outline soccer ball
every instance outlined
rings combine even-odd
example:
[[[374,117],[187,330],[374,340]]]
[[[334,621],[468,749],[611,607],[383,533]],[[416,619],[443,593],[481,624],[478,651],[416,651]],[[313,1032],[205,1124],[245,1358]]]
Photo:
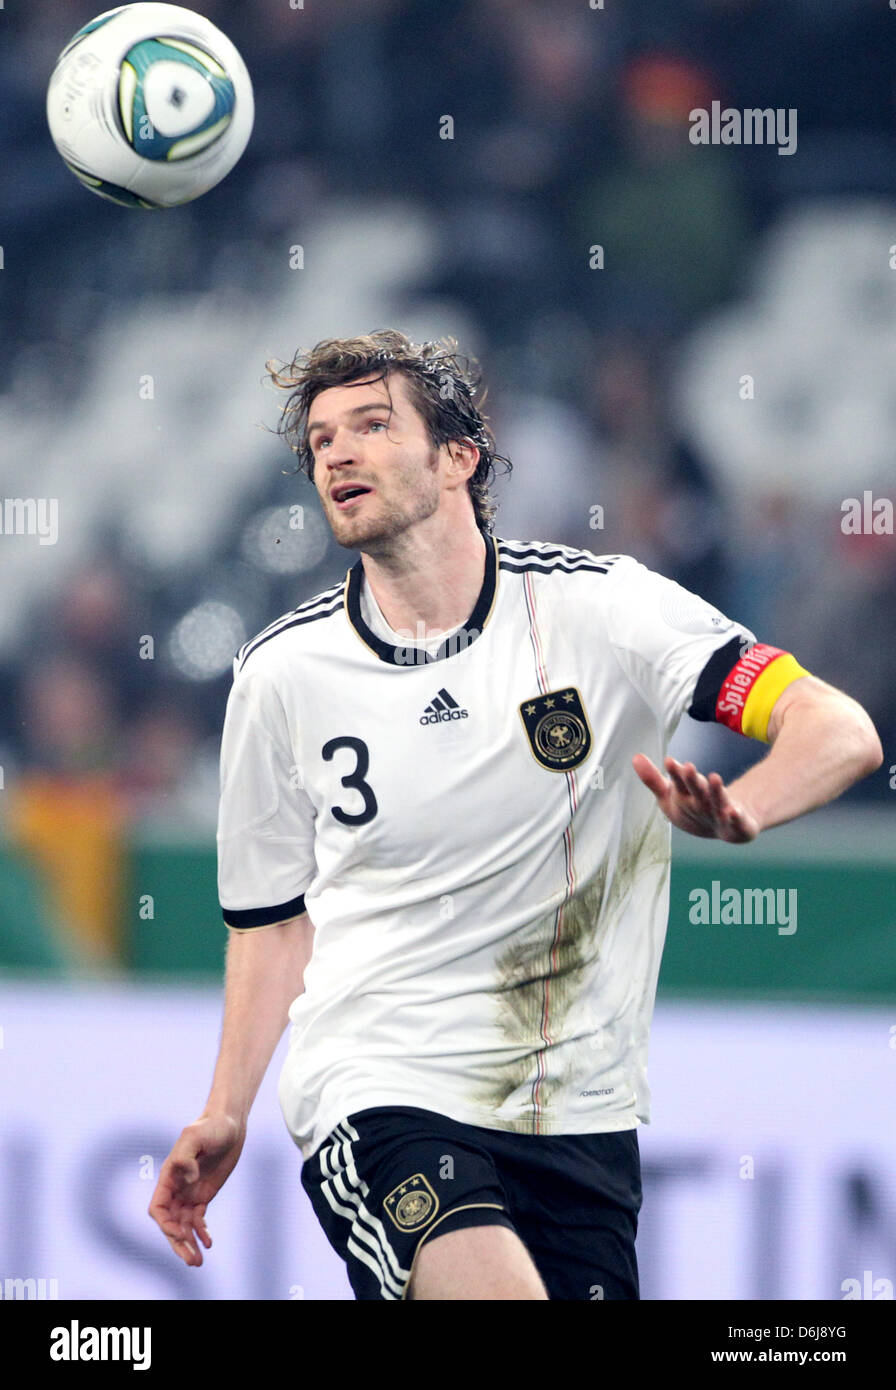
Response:
[[[103,13],[78,31],[61,53],[50,80],[47,98],[47,117],[53,141],[67,166],[92,191],[126,207],[167,208],[186,203],[209,191],[229,173],[246,149],[254,121],[253,87],[243,60],[232,42],[206,18],[181,6],[162,3],[133,3]]]

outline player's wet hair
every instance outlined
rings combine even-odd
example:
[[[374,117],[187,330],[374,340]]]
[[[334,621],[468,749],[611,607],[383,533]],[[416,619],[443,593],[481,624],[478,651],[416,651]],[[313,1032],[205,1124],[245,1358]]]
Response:
[[[277,388],[289,393],[276,431],[299,458],[299,469],[313,480],[315,463],[307,438],[308,413],[315,397],[324,390],[371,378],[384,381],[388,393],[390,373],[401,373],[408,382],[409,398],[424,420],[435,448],[452,441],[469,440],[479,448],[480,458],[468,486],[477,523],[490,532],[497,506],[489,488],[499,463],[508,474],[512,466],[509,460],[496,452],[495,442],[481,409],[487,391],[480,390],[481,372],[476,360],[459,355],[457,341],[451,337],[416,344],[398,330],[385,329],[355,338],[323,340],[307,353],[299,349],[289,364],[267,363],[269,378]]]

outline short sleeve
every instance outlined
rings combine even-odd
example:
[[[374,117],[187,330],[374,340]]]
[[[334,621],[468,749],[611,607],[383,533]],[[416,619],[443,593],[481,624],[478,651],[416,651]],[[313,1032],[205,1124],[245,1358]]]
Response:
[[[684,712],[690,708],[702,674],[719,650],[745,649],[755,643],[754,635],[693,592],[651,570],[627,555],[613,565],[613,580],[607,603],[607,623],[609,639],[624,673],[656,715],[668,738],[672,735]]]
[[[304,895],[314,875],[314,809],[301,784],[301,774],[293,756],[284,709],[267,673],[263,670],[251,673],[237,673],[228,699],[222,738],[220,768],[220,796],[217,835],[219,899],[226,924],[238,928],[261,927],[289,919],[304,911]]]

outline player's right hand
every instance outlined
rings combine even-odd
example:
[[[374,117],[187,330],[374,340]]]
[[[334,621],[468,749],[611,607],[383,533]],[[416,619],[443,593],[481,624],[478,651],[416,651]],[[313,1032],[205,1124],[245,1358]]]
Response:
[[[238,1161],[245,1139],[245,1126],[229,1115],[204,1115],[184,1129],[164,1163],[148,1211],[166,1236],[172,1249],[189,1266],[201,1266],[204,1261],[196,1238],[208,1249],[213,1244],[204,1220],[207,1205],[223,1185]]]

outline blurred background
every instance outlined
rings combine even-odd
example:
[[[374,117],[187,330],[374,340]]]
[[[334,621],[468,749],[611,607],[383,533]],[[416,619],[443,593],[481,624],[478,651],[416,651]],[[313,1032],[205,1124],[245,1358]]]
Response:
[[[335,547],[291,455],[272,435],[279,403],[263,382],[265,363],[325,338],[396,326],[418,339],[453,334],[483,364],[492,429],[515,471],[499,483],[498,535],[551,540],[636,558],[694,590],[866,706],[884,742],[884,765],[832,808],[736,850],[676,837],[670,920],[653,1045],[654,1125],[646,1132],[642,1277],[646,1298],[841,1298],[854,1277],[867,1297],[892,1297],[896,1274],[893,1077],[896,1066],[896,701],[896,545],[892,524],[844,531],[846,500],[896,499],[896,12],[873,0],[653,0],[306,0],[205,0],[197,6],[239,46],[255,83],[256,130],[237,170],[200,201],[165,213],[128,211],[88,194],[58,159],[45,125],[45,88],[60,48],[99,9],[94,0],[6,1],[0,21],[0,498],[54,499],[58,535],[0,534],[0,790],[0,1277],[58,1279],[59,1297],[346,1298],[348,1285],[310,1217],[268,1075],[243,1163],[217,1202],[224,1238],[200,1273],[178,1266],[144,1216],[155,1173],[178,1131],[204,1103],[216,1046],[225,933],[216,900],[214,847],[219,739],[234,650],[269,621],[339,579],[354,558]],[[799,890],[799,930],[693,925],[689,893],[712,882]],[[689,112],[712,105],[796,112],[797,147],[691,144]],[[732,778],[763,752],[760,746],[685,718],[672,751]],[[99,1215],[87,1198],[96,1162],[109,1180]],[[28,1199],[37,1184],[50,1196],[38,1215]]]

